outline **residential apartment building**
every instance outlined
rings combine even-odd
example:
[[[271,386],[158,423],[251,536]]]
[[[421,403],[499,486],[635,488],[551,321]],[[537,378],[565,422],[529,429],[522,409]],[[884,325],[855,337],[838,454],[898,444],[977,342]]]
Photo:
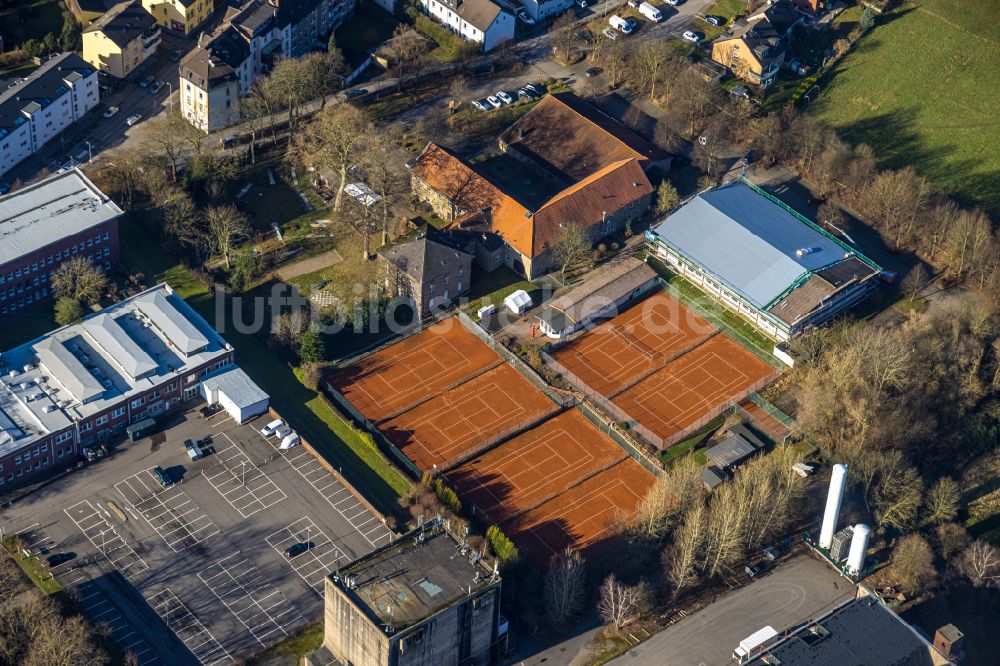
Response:
[[[238,123],[238,100],[247,95],[254,81],[268,72],[277,57],[298,57],[317,48],[325,48],[325,39],[355,9],[355,0],[252,0],[228,9],[223,24],[211,34],[199,40],[199,45],[180,62],[181,112],[192,124],[207,132]]]
[[[142,0],[142,6],[155,18],[157,23],[163,27],[180,34],[191,34],[214,12],[214,0]]]
[[[63,327],[0,355],[0,493],[31,482],[49,473],[72,466],[80,457],[82,447],[121,437],[129,424],[165,414],[198,395],[201,379],[233,363],[233,350],[168,284],[161,284],[114,305],[78,323]]]
[[[0,315],[13,315],[34,303],[50,297],[49,284],[52,275],[64,260],[77,256],[84,257],[106,272],[117,265],[119,252],[118,219],[123,211],[76,168],[32,184],[0,198]]]
[[[527,14],[537,21],[561,14],[573,7],[573,0],[522,0],[523,7]]]
[[[330,574],[325,581],[324,645],[340,663],[370,666],[484,666],[497,661],[506,631],[506,622],[500,615],[501,580],[495,569],[489,568],[477,552],[447,530],[447,523],[439,518],[428,521],[417,529]]]
[[[33,154],[96,106],[99,101],[98,71],[74,52],[67,52],[48,60],[24,81],[0,94],[0,176]]]
[[[390,294],[411,300],[418,318],[428,317],[469,291],[473,256],[454,246],[445,237],[437,236],[425,236],[413,241],[382,248],[377,252],[381,263],[380,268],[385,289]]]
[[[154,54],[161,41],[161,28],[154,18],[142,6],[139,0],[118,4],[82,31],[83,58],[97,69],[117,78],[125,78]]]
[[[712,60],[730,70],[734,75],[755,85],[767,87],[773,83],[786,57],[793,27],[803,20],[802,15],[794,8],[789,0],[778,0],[764,5],[757,13],[735,22],[731,28],[712,43]]]
[[[253,80],[253,61],[248,43],[233,27],[229,26],[204,46],[193,49],[180,63],[180,105],[182,115],[195,126],[207,133],[235,124],[239,121],[239,99],[246,94]]]
[[[430,142],[411,167],[411,185],[415,196],[428,204],[453,232],[476,233],[476,257],[499,240],[504,245],[499,254],[504,264],[532,280],[556,267],[555,247],[564,228],[577,229],[592,243],[604,236],[619,232],[649,211],[653,189],[644,171],[667,160],[667,156],[647,141],[570,92],[549,96],[499,136],[500,154],[471,166],[443,147]]]
[[[515,38],[515,16],[490,0],[419,0],[424,12],[436,19],[465,41],[482,43],[483,51],[487,52]]]

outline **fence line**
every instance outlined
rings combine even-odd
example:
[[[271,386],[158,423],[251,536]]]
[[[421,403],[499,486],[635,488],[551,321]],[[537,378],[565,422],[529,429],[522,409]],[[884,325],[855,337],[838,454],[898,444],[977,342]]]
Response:
[[[429,393],[381,418],[378,423],[383,423],[402,414],[459,386],[499,366],[503,363],[503,359],[498,360],[476,371],[471,374],[457,380],[442,388]]]
[[[442,469],[450,470],[479,455],[491,448],[496,444],[550,418],[556,412],[560,411],[560,407],[554,405],[542,416],[528,418],[493,435],[477,444],[475,448],[461,452],[458,458],[453,461],[446,461]]]
[[[751,401],[763,410],[770,416],[790,430],[795,430],[798,426],[797,422],[779,408],[755,391],[752,391],[748,396]]]
[[[649,454],[611,419],[606,417],[601,411],[597,409],[585,399],[580,402],[579,407],[584,416],[598,427],[607,429],[606,434],[631,457],[648,471],[657,476],[662,472],[662,466],[659,460]]]
[[[348,414],[352,419],[372,435],[377,445],[376,452],[383,457],[390,466],[397,467],[402,467],[411,478],[418,481],[422,478],[423,474],[392,442],[388,440],[376,426],[362,414],[340,393],[327,382],[323,382],[325,391],[321,394],[323,398],[328,400],[332,408],[339,412]],[[388,459],[383,452],[388,452]]]
[[[654,367],[645,372],[641,373],[638,377],[606,396],[609,400],[631,388],[645,379],[654,374],[682,356],[692,351],[720,333],[721,332],[717,329],[704,338],[695,341],[667,357],[662,357],[661,361],[654,364]]]
[[[563,406],[570,404],[571,398],[556,391],[530,366],[503,345],[498,342],[483,329],[469,318],[464,311],[459,311],[458,316],[460,322],[472,333],[516,369],[537,388],[558,405]]]

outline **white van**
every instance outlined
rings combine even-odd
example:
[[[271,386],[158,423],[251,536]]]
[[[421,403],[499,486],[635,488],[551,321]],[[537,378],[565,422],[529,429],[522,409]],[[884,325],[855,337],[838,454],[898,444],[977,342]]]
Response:
[[[265,437],[269,437],[275,433],[278,429],[284,426],[284,422],[280,419],[275,419],[267,424],[260,430],[260,434]]]
[[[626,35],[632,34],[633,30],[631,23],[625,19],[617,15],[612,15],[609,19],[609,25]]]
[[[660,10],[649,2],[642,2],[638,7],[639,12],[651,21],[657,23],[663,20],[663,16]]]
[[[282,439],[278,449],[282,450],[287,450],[296,446],[300,443],[300,436],[293,431]]]

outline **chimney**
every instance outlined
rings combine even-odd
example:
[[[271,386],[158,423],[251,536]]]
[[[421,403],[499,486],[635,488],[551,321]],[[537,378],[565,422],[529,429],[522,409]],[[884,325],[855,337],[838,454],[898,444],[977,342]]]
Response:
[[[948,659],[958,659],[961,655],[961,647],[964,636],[964,634],[952,624],[947,624],[936,631],[934,639],[934,646],[938,650]]]

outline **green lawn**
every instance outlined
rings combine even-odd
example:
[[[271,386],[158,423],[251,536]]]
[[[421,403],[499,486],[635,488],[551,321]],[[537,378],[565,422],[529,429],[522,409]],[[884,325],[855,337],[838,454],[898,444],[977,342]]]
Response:
[[[271,660],[283,657],[295,658],[297,660],[322,647],[324,626],[322,619],[314,623],[307,625],[297,632],[283,639],[262,652],[253,656],[245,663],[249,666],[255,666],[275,663]]]
[[[993,213],[1000,213],[1000,134],[995,116],[1000,77],[996,56],[1000,42],[996,19],[1000,12],[1000,0],[924,0],[904,2],[898,9],[880,17],[874,29],[864,36],[834,69],[832,75],[821,82],[824,92],[809,110],[838,130],[850,142],[872,145],[883,166],[898,168],[910,164],[964,203],[977,203]]]
[[[4,325],[0,331],[0,350],[5,351],[13,348],[23,343],[34,339],[58,327],[53,315],[54,301],[47,300],[18,311],[17,315],[4,319]]]
[[[0,11],[0,23],[3,27],[4,32],[13,38],[13,44],[18,45],[30,38],[41,40],[47,33],[54,33],[58,38],[63,24],[63,6],[59,0],[37,0],[29,2],[13,2],[11,7]]]
[[[687,438],[671,446],[664,451],[658,454],[661,461],[666,464],[696,448],[700,444],[719,428],[720,428],[725,421],[726,416],[720,415],[695,432]]]
[[[317,393],[306,388],[296,377],[291,367],[272,352],[257,335],[237,332],[231,324],[228,307],[223,321],[216,321],[215,301],[205,287],[196,281],[186,268],[170,260],[154,242],[134,223],[123,220],[121,227],[122,265],[143,267],[149,284],[165,280],[181,294],[236,349],[236,359],[241,368],[271,396],[272,405],[330,462],[342,469],[344,476],[353,484],[380,510],[391,513],[398,497],[409,489],[410,483],[366,445],[343,419],[323,401]]]
[[[745,0],[720,0],[704,11],[704,16],[721,16],[728,20],[724,26],[716,26],[708,23],[700,18],[692,18],[688,25],[691,29],[701,32],[705,35],[705,42],[711,42],[724,32],[735,16],[747,14],[747,4]]]
[[[476,312],[485,305],[492,304],[498,307],[502,306],[504,298],[515,291],[522,289],[530,294],[538,289],[537,285],[518,275],[508,268],[503,266],[492,272],[486,272],[473,264],[470,292],[467,296],[468,300],[467,310],[472,318],[476,320]]]
[[[12,534],[3,538],[3,546],[9,556],[13,558],[21,568],[28,576],[45,594],[50,595],[62,591],[62,587],[36,555],[26,559],[16,549],[15,538]]]
[[[262,233],[270,233],[272,222],[283,226],[306,212],[303,202],[293,187],[283,179],[288,175],[288,168],[282,165],[278,159],[265,162],[260,162],[243,177],[237,181],[240,189],[248,183],[252,184],[250,190],[235,202],[247,216],[253,230]],[[275,177],[275,184],[271,185],[268,178],[268,167]]]

